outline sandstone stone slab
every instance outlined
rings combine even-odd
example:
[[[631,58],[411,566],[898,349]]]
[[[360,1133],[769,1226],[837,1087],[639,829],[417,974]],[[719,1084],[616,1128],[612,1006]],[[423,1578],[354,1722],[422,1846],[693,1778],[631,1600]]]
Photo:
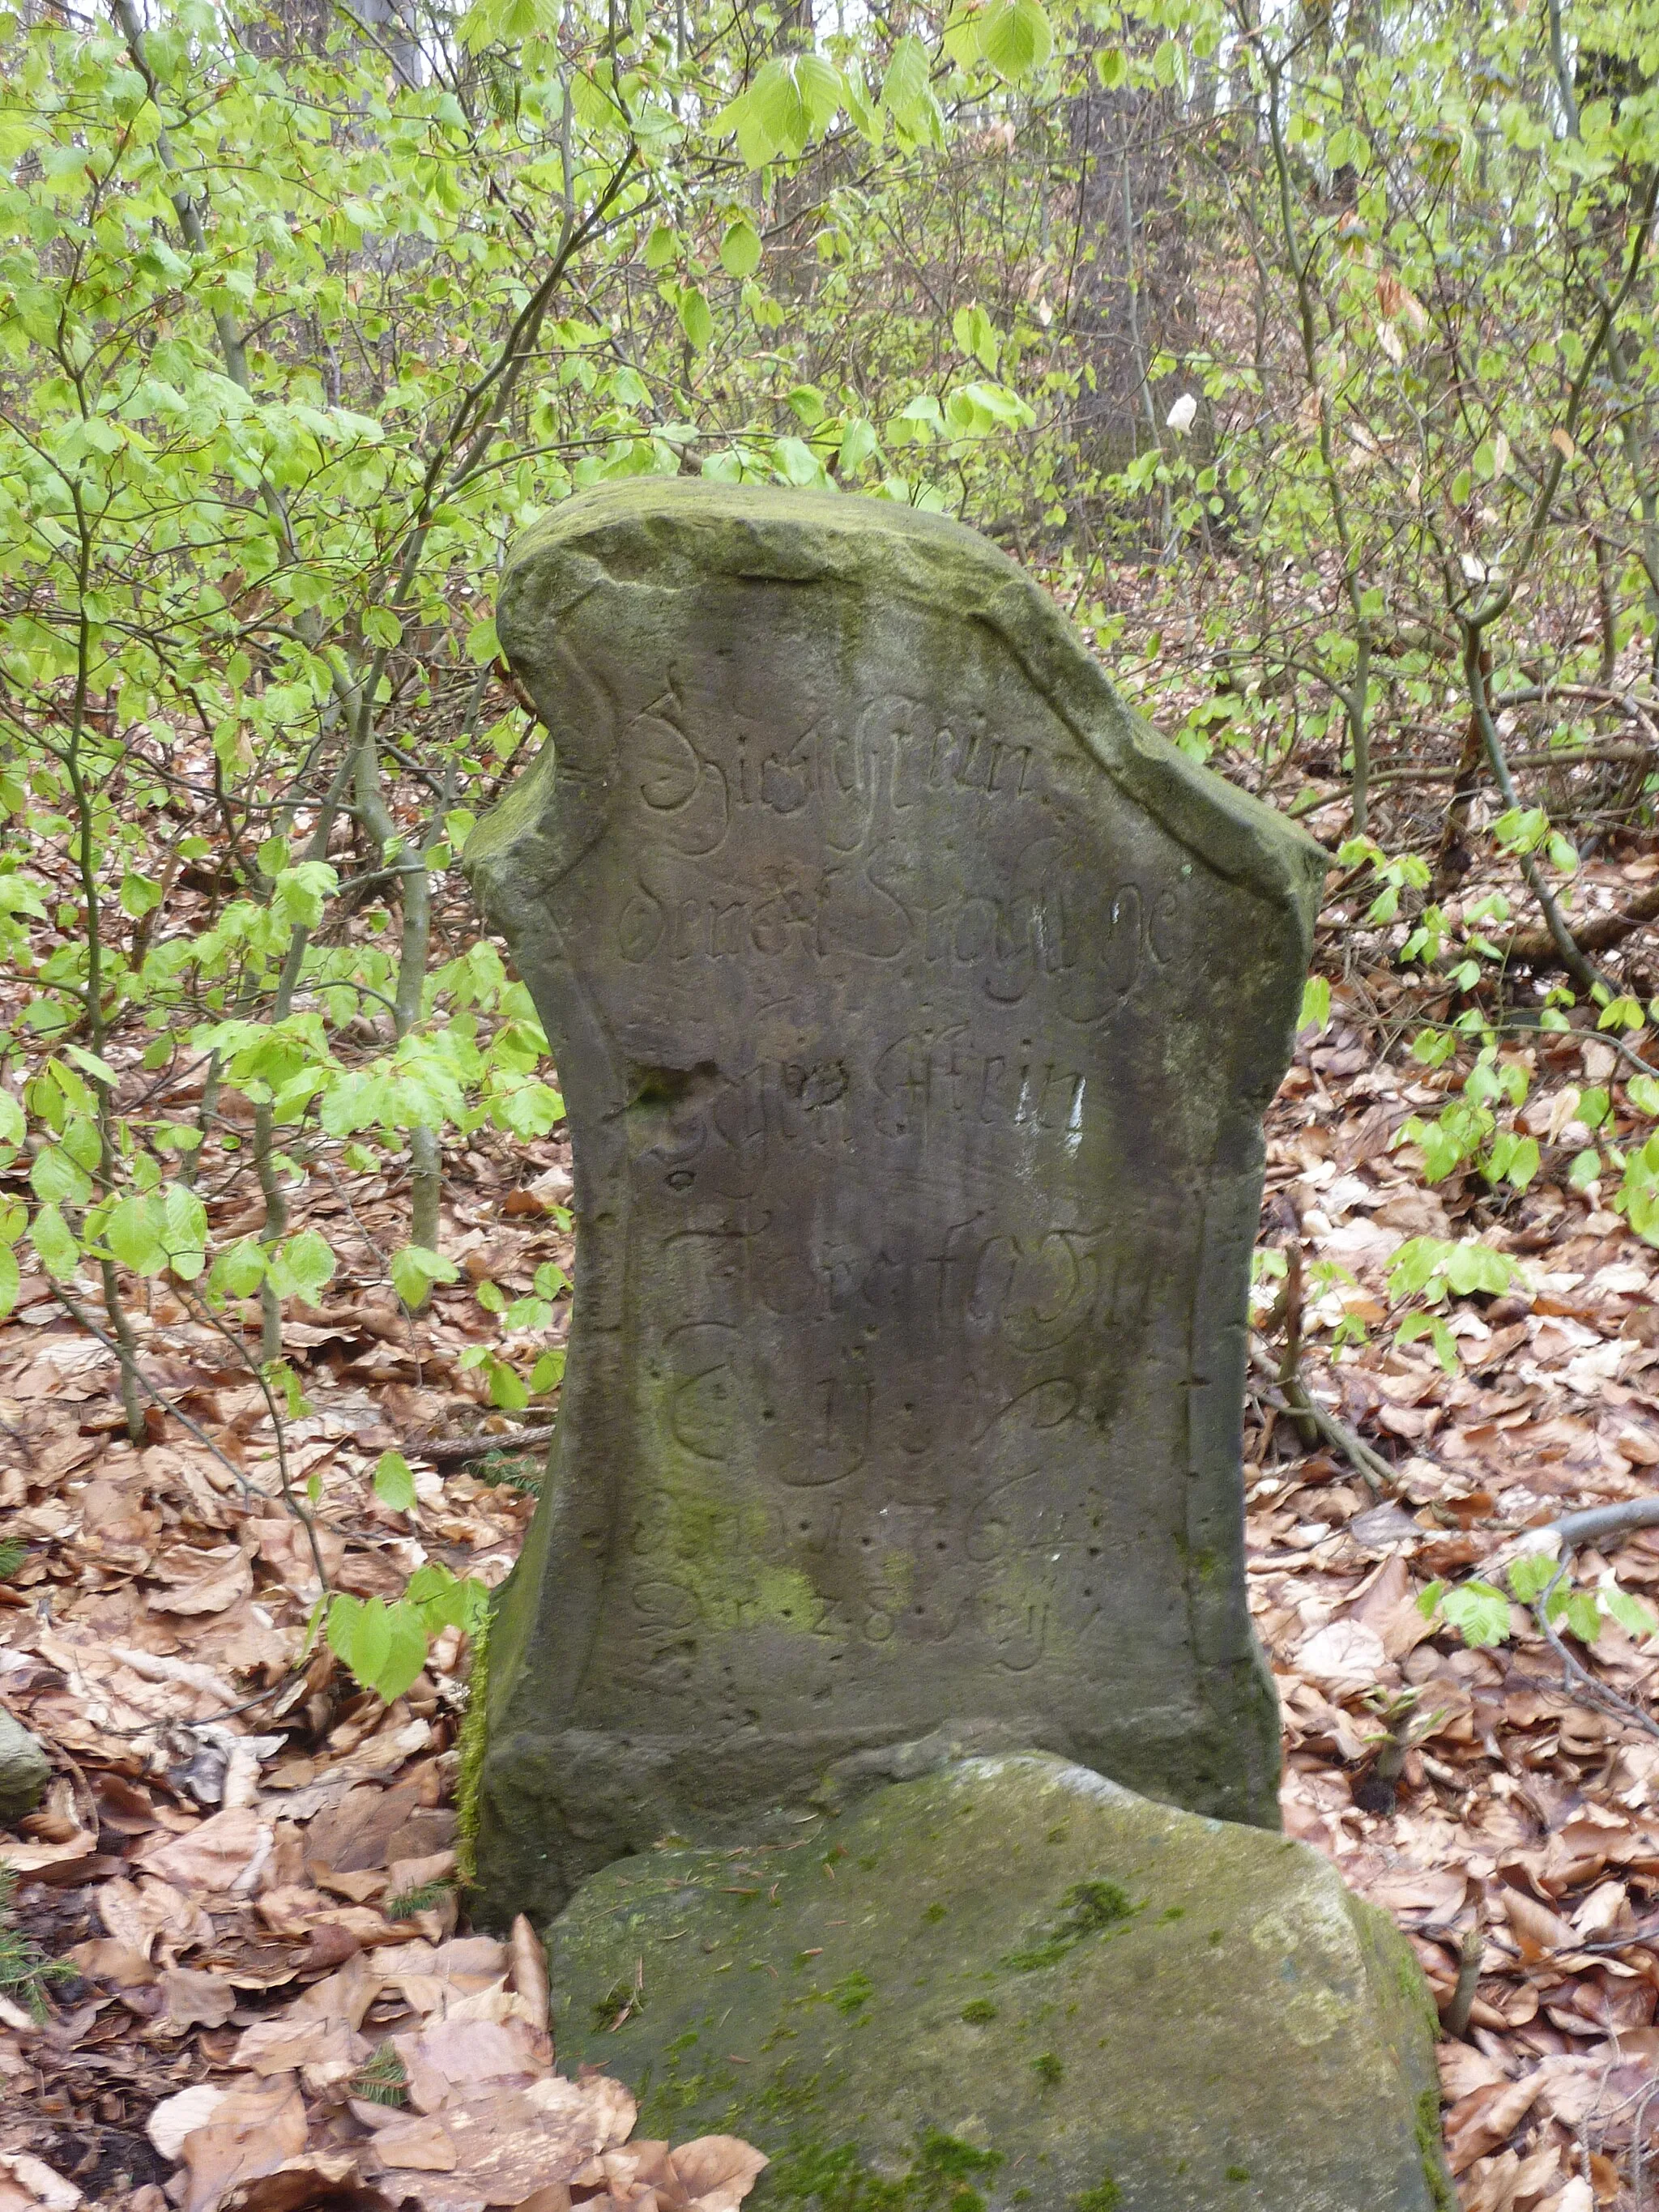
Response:
[[[972,1760],[874,1793],[843,1815],[739,1850],[668,1850],[622,1861],[589,1879],[548,1933],[555,2026],[562,2063],[591,2061],[623,2079],[640,2098],[642,2136],[720,2129],[751,2141],[773,2160],[752,2200],[758,2212],[895,2212],[1029,2206],[1036,2212],[1449,2212],[1454,2201],[1440,2158],[1432,2006],[1409,1947],[1383,1915],[1350,1895],[1330,1865],[1297,1842],[1152,1804],[1071,1765],[1030,1755]]]
[[[1276,1821],[1277,1713],[1244,1606],[1238,1462],[1248,1269],[1260,1195],[1260,1116],[1287,1059],[1324,855],[1294,828],[1188,763],[1127,711],[1044,593],[985,540],[949,521],[867,500],[651,480],[568,501],[515,550],[500,590],[497,630],[552,732],[536,763],[468,845],[468,874],[536,998],[570,1113],[580,1231],[574,1318],[549,1490],[492,1631],[478,1872],[494,1911],[555,1905],[587,1869],[673,1829],[700,1837],[945,1724],[973,1723],[969,1741],[1050,1747],[1170,1801],[1262,1823]]]
[[[41,1744],[9,1711],[0,1706],[0,1825],[9,1826],[36,1808],[51,1778],[51,1763]]]

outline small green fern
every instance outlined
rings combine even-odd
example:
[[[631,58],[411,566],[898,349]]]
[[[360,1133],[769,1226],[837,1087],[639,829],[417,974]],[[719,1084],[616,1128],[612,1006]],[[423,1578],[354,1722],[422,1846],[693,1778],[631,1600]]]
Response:
[[[24,1563],[28,1554],[28,1546],[22,1540],[13,1536],[0,1540],[0,1583],[9,1583]]]

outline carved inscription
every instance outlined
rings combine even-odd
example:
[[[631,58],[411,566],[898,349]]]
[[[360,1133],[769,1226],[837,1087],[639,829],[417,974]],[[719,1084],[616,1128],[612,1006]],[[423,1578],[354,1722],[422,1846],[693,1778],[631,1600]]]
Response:
[[[1179,902],[1172,887],[1101,880],[1091,866],[1079,870],[1054,822],[1053,768],[1036,763],[1035,748],[975,728],[953,730],[921,700],[876,698],[849,708],[844,723],[817,714],[792,742],[701,726],[671,690],[628,722],[620,742],[626,789],[641,854],[615,922],[617,950],[629,964],[823,960],[838,954],[890,963],[914,955],[948,984],[962,975],[994,1003],[1018,1005],[1045,981],[1064,1019],[1085,1026],[1101,1022],[1179,954]],[[986,812],[1016,819],[1012,850],[997,876],[975,888],[916,869],[908,840],[918,810],[956,817],[971,838]],[[801,862],[763,859],[747,880],[731,866],[737,850],[781,828]]]
[[[1067,1562],[1103,1513],[1057,1506],[1051,1470],[1066,1461],[1107,1476],[1096,1405],[1123,1390],[1172,1257],[1169,1238],[1133,1234],[1133,1193],[1101,1203],[1124,1132],[1113,1107],[1113,1051],[1133,1051],[1158,985],[1182,957],[1180,893],[1133,851],[1103,856],[1079,800],[1079,763],[996,719],[993,700],[878,688],[826,707],[810,683],[780,692],[768,714],[672,672],[641,708],[618,715],[614,944],[624,969],[693,1021],[703,994],[736,988],[750,1013],[683,1073],[647,1080],[629,1122],[632,1264],[652,1385],[648,1452],[666,1481],[632,1522],[630,1607],[641,1633],[689,1636],[760,1623],[770,1607],[813,1639],[968,1644],[998,1669],[1036,1666],[1055,1621],[1086,1636],[1103,1614]],[[734,1499],[718,1533],[674,1504],[697,1489]],[[744,1589],[697,1563],[708,1545],[756,1568]],[[791,1498],[834,1499],[805,1531],[791,1525]]]

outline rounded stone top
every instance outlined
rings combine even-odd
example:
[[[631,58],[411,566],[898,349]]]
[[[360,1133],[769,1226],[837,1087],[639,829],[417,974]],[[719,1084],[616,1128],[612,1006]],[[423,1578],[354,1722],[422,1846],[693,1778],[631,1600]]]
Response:
[[[499,592],[496,629],[507,658],[533,695],[546,674],[552,637],[593,592],[617,595],[617,622],[650,618],[640,599],[696,590],[713,582],[790,583],[867,592],[888,605],[906,598],[993,630],[1062,720],[1127,796],[1218,874],[1291,914],[1309,937],[1329,856],[1295,823],[1187,758],[1122,700],[1076,629],[1034,578],[989,540],[955,519],[859,495],[648,477],[600,486],[564,501],[520,539],[508,556]],[[467,856],[471,863],[488,859],[489,823]]]

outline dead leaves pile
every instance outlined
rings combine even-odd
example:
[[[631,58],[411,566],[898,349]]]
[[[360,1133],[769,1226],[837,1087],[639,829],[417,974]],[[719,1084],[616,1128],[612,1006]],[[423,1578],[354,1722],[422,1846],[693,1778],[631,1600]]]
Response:
[[[1433,1114],[1439,1093],[1372,1054],[1358,1029],[1336,1030],[1300,1055],[1271,1126],[1268,1221],[1297,1224],[1309,1291],[1304,1374],[1317,1397],[1395,1466],[1392,1494],[1377,1498],[1342,1456],[1306,1449],[1270,1389],[1255,1402],[1247,1442],[1251,1605],[1278,1677],[1286,1729],[1286,1826],[1332,1857],[1352,1887],[1392,1913],[1409,1935],[1443,2011],[1451,2008],[1467,1942],[1479,1963],[1467,2038],[1440,2044],[1449,2151],[1466,2212],[1591,2212],[1597,2205],[1651,2210],[1659,2111],[1659,1735],[1565,1686],[1559,1657],[1518,1606],[1506,1644],[1471,1650],[1417,1602],[1430,1582],[1498,1577],[1522,1534],[1567,1512],[1650,1495],[1659,1486],[1659,1258],[1600,1202],[1565,1185],[1578,1085],[1619,1079],[1605,1042],[1570,1033],[1528,1048],[1544,1171],[1526,1197],[1500,1210],[1484,1201],[1478,1177],[1430,1188],[1391,1138],[1408,1113]],[[1522,1274],[1509,1295],[1460,1301],[1449,1317],[1462,1358],[1449,1377],[1423,1346],[1395,1347],[1387,1263],[1406,1237],[1473,1234],[1512,1255]],[[1608,1623],[1594,1645],[1571,1648],[1593,1680],[1659,1715],[1659,1639],[1634,1640]],[[1611,1577],[1659,1612],[1659,1534],[1649,1529],[1577,1552],[1573,1578],[1583,1589]],[[1346,1315],[1366,1323],[1369,1343],[1335,1355],[1330,1340]]]
[[[574,2081],[553,2071],[544,1957],[528,1922],[520,1918],[507,1945],[483,1937],[410,1942],[358,1955],[276,2014],[246,2029],[230,2055],[225,2080],[190,2087],[155,2107],[148,2124],[152,2142],[182,2170],[166,2192],[179,2212],[297,2212],[297,2207],[340,2203],[369,2212],[482,2212],[484,2207],[527,2207],[530,2212],[569,2212],[574,2203],[617,2212],[733,2212],[767,2161],[736,2138],[705,2137],[672,2150],[665,2142],[629,2142],[635,2103],[623,2084],[596,2072]],[[364,2033],[371,2012],[390,2002],[407,2024]]]
[[[289,2212],[334,2203],[368,2212],[466,2212],[533,2203],[534,2211],[732,2212],[765,2161],[744,2143],[713,2137],[680,2147],[629,2142],[635,2106],[623,2086],[599,2074],[573,2082],[554,2071],[544,1954],[523,1918],[507,1941],[456,1934],[452,1754],[422,1757],[432,1731],[394,1706],[374,1731],[311,1779],[278,1771],[247,1802],[192,1819],[132,1783],[105,1796],[134,1834],[110,1878],[73,1887],[94,1908],[96,1929],[64,1954],[81,1978],[79,1997],[44,2028],[15,2005],[8,2012],[6,2069],[44,2105],[79,2074],[110,2081],[143,2085],[146,2133],[168,2179],[117,2188],[135,2211],[227,2212]],[[39,1881],[102,1862],[100,1799],[64,1779],[1,1855]],[[52,2168],[21,2145],[13,2186],[47,2212],[70,2212],[83,2194],[73,2177],[55,2173],[58,2199],[40,2193]]]
[[[468,1655],[453,1631],[390,1711],[303,1642],[320,1587],[391,1596],[427,1558],[495,1583],[516,1556],[530,1503],[513,1490],[420,1464],[419,1438],[491,1421],[460,1361],[477,1280],[527,1291],[537,1264],[570,1255],[550,1211],[569,1183],[561,1143],[489,1153],[483,1139],[447,1169],[445,1245],[467,1275],[414,1325],[375,1291],[375,1248],[403,1242],[398,1199],[371,1178],[312,1184],[302,1198],[362,1269],[328,1310],[286,1322],[308,1404],[285,1437],[289,1486],[314,1498],[310,1533],[286,1509],[266,1402],[220,1338],[161,1290],[139,1322],[145,1374],[210,1441],[158,1412],[140,1449],[125,1442],[109,1361],[34,1281],[0,1332],[0,1507],[29,1556],[0,1594],[0,1697],[52,1750],[57,1773],[45,1803],[1,1844],[30,1935],[76,1970],[44,2021],[0,1995],[0,2212],[72,2212],[85,2199],[151,2212],[295,2212],[309,2206],[732,2212],[763,2162],[738,2142],[636,2143],[625,2088],[555,2072],[539,1948],[523,1926],[507,1945],[458,1930],[453,1886],[454,1742]],[[1407,1929],[1443,2008],[1452,2005],[1466,1946],[1477,1964],[1467,2039],[1441,2044],[1449,2143],[1467,2212],[1653,2212],[1659,2144],[1659,1736],[1564,1689],[1558,1658],[1517,1608],[1509,1644],[1475,1652],[1419,1608],[1427,1583],[1496,1571],[1521,1532],[1563,1513],[1659,1490],[1659,1260],[1602,1201],[1568,1186],[1575,1096],[1619,1082],[1603,1040],[1572,1033],[1527,1045],[1543,1170],[1525,1198],[1497,1209],[1476,1178],[1428,1188],[1399,1126],[1439,1106],[1439,1079],[1377,1056],[1382,1009],[1356,984],[1334,988],[1335,1025],[1301,1054],[1271,1118],[1268,1235],[1297,1237],[1304,1263],[1304,1379],[1395,1471],[1381,1498],[1340,1455],[1310,1449],[1270,1386],[1254,1399],[1246,1433],[1250,1601],[1279,1678],[1287,1737],[1286,1821]],[[1455,1304],[1458,1374],[1395,1343],[1387,1263],[1404,1237],[1476,1233],[1523,1271],[1511,1293]],[[1613,1626],[1576,1656],[1596,1681],[1659,1711],[1659,1655]],[[1580,1586],[1608,1574],[1659,1608],[1659,1533],[1578,1553]],[[374,1460],[395,1444],[416,1462],[415,1510],[391,1511],[372,1492]],[[1370,1332],[1363,1348],[1334,1350],[1344,1322]]]
[[[443,1243],[464,1271],[418,1322],[395,1309],[377,1253],[405,1242],[405,1199],[374,1176],[314,1176],[295,1206],[329,1219],[344,1263],[335,1306],[284,1316],[285,1349],[307,1395],[277,1439],[267,1397],[233,1341],[160,1284],[132,1310],[143,1376],[177,1414],[152,1405],[147,1437],[136,1449],[125,1437],[110,1354],[76,1328],[43,1279],[26,1275],[16,1310],[0,1328],[0,1531],[27,1548],[0,1591],[0,1698],[48,1747],[58,1771],[46,1801],[0,1848],[18,1881],[23,1929],[78,1978],[51,1988],[48,2018],[0,1994],[0,2154],[33,2161],[75,2198],[145,2198],[168,2174],[144,2130],[150,2111],[180,2092],[264,2073],[238,2046],[350,1960],[453,1937],[453,1738],[465,1698],[467,1646],[454,1629],[435,1639],[425,1670],[389,1711],[307,1636],[323,1585],[361,1597],[396,1595],[427,1559],[494,1585],[511,1567],[533,1501],[518,1489],[422,1464],[423,1440],[488,1431],[510,1447],[513,1425],[478,1402],[483,1385],[459,1354],[493,1324],[474,1296],[480,1281],[526,1291],[543,1261],[571,1257],[554,1210],[568,1189],[567,1144],[514,1145],[483,1133],[447,1169]],[[390,1983],[368,1999],[369,2050],[426,2017]],[[388,1508],[372,1487],[375,1461],[395,1446],[416,1462],[413,1510]],[[312,2022],[288,2071],[299,2084],[329,2063]]]

